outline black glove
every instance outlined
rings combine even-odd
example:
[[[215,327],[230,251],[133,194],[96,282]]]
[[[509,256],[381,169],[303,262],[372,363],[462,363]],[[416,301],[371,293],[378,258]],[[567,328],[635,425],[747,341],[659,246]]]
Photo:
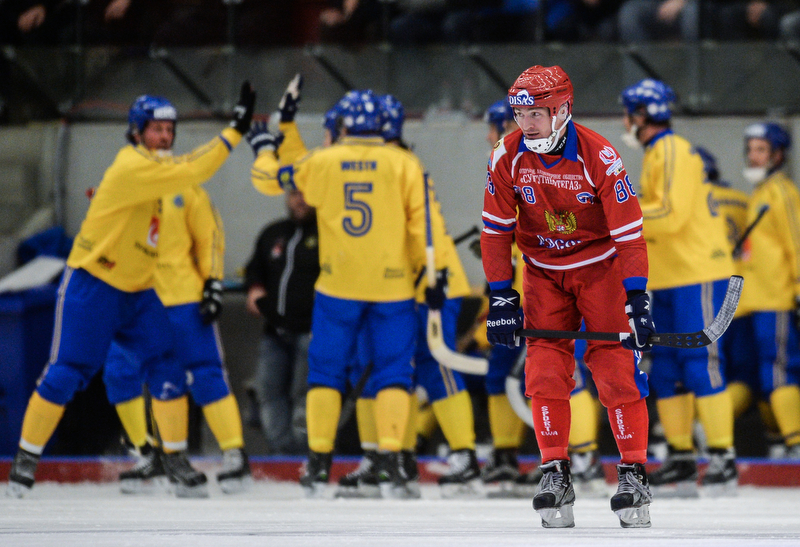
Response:
[[[230,125],[236,130],[243,135],[249,131],[253,115],[255,102],[256,98],[256,94],[249,82],[245,81],[241,87],[239,100],[232,113],[233,118]]]
[[[436,282],[434,287],[426,287],[425,292],[425,301],[429,308],[433,310],[439,310],[443,308],[447,295],[447,281],[448,271],[446,267],[436,272]]]
[[[223,288],[222,281],[218,279],[210,278],[205,281],[203,289],[202,298],[200,305],[200,313],[203,323],[208,325],[218,318],[222,311],[222,298]]]
[[[513,349],[517,344],[517,340],[514,333],[523,327],[522,318],[518,311],[520,300],[520,294],[515,289],[491,290],[489,296],[489,310],[487,318],[487,340],[494,345],[501,344]]]
[[[480,238],[478,238],[473,240],[473,241],[469,243],[468,247],[473,254],[476,258],[481,259],[482,257],[482,252],[481,247]]]
[[[269,131],[267,122],[260,120],[253,122],[250,131],[244,136],[252,148],[255,155],[258,156],[261,151],[266,150],[276,152],[285,137],[281,132],[276,134]]]
[[[296,114],[301,97],[300,92],[303,85],[303,77],[298,72],[290,82],[279,104],[280,116],[280,122],[285,123],[292,122]]]
[[[637,351],[650,351],[652,348],[652,344],[647,343],[648,336],[656,333],[655,325],[651,313],[651,306],[650,299],[645,291],[627,291],[627,299],[625,305],[625,311],[629,319],[629,323],[632,335],[622,341],[622,345],[627,349]]]

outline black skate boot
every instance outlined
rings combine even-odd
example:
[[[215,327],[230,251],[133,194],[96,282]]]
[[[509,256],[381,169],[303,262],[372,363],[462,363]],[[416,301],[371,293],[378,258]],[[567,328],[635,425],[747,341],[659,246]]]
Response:
[[[441,488],[441,496],[446,499],[483,497],[485,493],[481,479],[481,472],[474,449],[462,449],[451,453],[448,458],[449,469],[447,473],[438,478],[438,483]]]
[[[307,498],[319,498],[324,497],[330,477],[330,471],[332,463],[332,453],[322,453],[309,451],[308,459],[304,465],[303,473],[300,478],[300,483],[304,490]]]
[[[697,485],[698,474],[696,456],[693,451],[674,450],[670,448],[668,455],[660,467],[653,472],[649,478],[650,486],[655,497],[669,497],[694,498],[699,496]]]
[[[571,469],[574,488],[578,497],[606,498],[609,494],[609,487],[607,483],[602,463],[596,451],[592,450],[581,454],[575,453],[571,454]]]
[[[169,481],[164,467],[160,450],[148,443],[140,448],[129,446],[129,450],[136,459],[134,467],[119,474],[121,494],[138,494],[153,493],[160,490],[167,491],[169,487]]]
[[[378,485],[378,480],[376,468],[377,453],[373,449],[365,452],[356,469],[340,478],[335,496],[345,498],[380,498],[381,494]]]
[[[488,497],[508,497],[513,495],[513,488],[514,482],[520,477],[516,452],[518,451],[513,448],[498,448],[493,450],[487,462],[481,470],[481,477],[483,482],[492,489],[486,493]]]
[[[515,497],[530,498],[536,494],[538,487],[543,475],[540,466],[536,466],[525,474],[522,474],[514,481],[513,490]]]
[[[381,497],[385,499],[411,499],[415,497],[407,486],[408,481],[401,467],[400,456],[399,452],[377,452],[376,469]]]
[[[22,498],[31,490],[35,480],[34,476],[40,459],[40,455],[35,454],[21,448],[19,449],[12,464],[8,480],[6,495],[13,498]]]
[[[410,498],[418,499],[421,498],[421,491],[419,482],[420,478],[416,453],[410,450],[402,450],[399,454],[400,472],[406,482],[405,486]]]
[[[738,483],[738,471],[736,467],[735,457],[736,457],[734,448],[724,449],[709,448],[709,454],[710,458],[708,466],[701,482],[705,494],[711,497],[730,496],[735,496]]]
[[[223,451],[223,466],[221,471],[217,475],[217,481],[223,493],[228,494],[232,494],[241,492],[247,489],[252,480],[251,471],[248,457],[243,448],[236,448]]]
[[[644,465],[638,463],[617,465],[617,470],[619,485],[617,491],[610,501],[611,510],[619,517],[622,528],[645,528],[651,526],[649,511],[649,506],[652,500],[652,496],[648,487],[648,480]]]
[[[207,498],[209,495],[207,485],[207,479],[205,474],[194,469],[191,465],[185,453],[186,452],[176,452],[163,455],[163,459],[164,467],[170,481],[175,488],[175,493],[177,497],[184,498]]]
[[[570,464],[568,460],[553,460],[539,466],[543,474],[536,494],[533,499],[533,507],[540,515],[542,519],[542,526],[546,528],[561,528],[574,527],[573,505],[575,498],[570,469]]]

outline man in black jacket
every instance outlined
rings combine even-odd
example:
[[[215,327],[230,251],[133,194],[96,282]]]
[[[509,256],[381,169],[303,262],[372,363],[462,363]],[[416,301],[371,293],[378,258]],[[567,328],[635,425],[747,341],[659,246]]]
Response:
[[[307,205],[299,191],[287,193],[288,218],[268,225],[259,236],[253,255],[246,268],[247,308],[250,313],[263,315],[265,319],[261,353],[256,373],[256,391],[259,401],[262,428],[272,453],[304,453],[307,445],[304,435],[305,427],[305,400],[308,370],[307,358],[314,294],[314,285],[319,274],[318,244],[317,227],[314,209]]]

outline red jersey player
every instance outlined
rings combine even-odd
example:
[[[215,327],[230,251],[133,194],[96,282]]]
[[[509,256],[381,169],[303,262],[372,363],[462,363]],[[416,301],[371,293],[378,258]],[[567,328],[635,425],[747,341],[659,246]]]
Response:
[[[572,121],[573,85],[561,67],[533,66],[522,73],[509,91],[508,100],[520,129],[497,141],[489,162],[485,188],[481,244],[483,266],[491,291],[487,328],[488,340],[494,344],[515,345],[515,332],[522,327],[518,293],[512,289],[511,243],[514,237],[526,263],[523,280],[525,328],[579,331],[582,319],[588,331],[624,332],[630,325],[633,335],[623,343],[590,341],[584,358],[609,416],[622,461],[617,467],[619,487],[610,504],[623,527],[650,527],[649,504],[651,500],[645,468],[648,432],[647,377],[638,367],[640,352],[650,350],[646,337],[655,331],[646,288],[648,269],[646,246],[641,234],[643,217],[636,196],[618,152],[601,135]],[[573,340],[527,339],[526,393],[532,400],[532,413],[544,474],[532,504],[539,513],[544,527],[574,527],[572,508],[575,499],[569,464],[570,393],[574,386]]]

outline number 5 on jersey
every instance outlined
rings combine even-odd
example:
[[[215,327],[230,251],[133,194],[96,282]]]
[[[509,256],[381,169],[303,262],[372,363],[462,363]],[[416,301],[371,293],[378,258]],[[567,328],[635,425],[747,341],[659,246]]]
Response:
[[[371,193],[374,185],[370,182],[351,182],[344,184],[344,199],[345,209],[349,211],[354,211],[354,215],[343,218],[342,224],[344,231],[348,234],[355,237],[363,236],[370,230],[372,222],[372,212],[370,206],[365,202],[357,198],[356,194],[363,193]]]

